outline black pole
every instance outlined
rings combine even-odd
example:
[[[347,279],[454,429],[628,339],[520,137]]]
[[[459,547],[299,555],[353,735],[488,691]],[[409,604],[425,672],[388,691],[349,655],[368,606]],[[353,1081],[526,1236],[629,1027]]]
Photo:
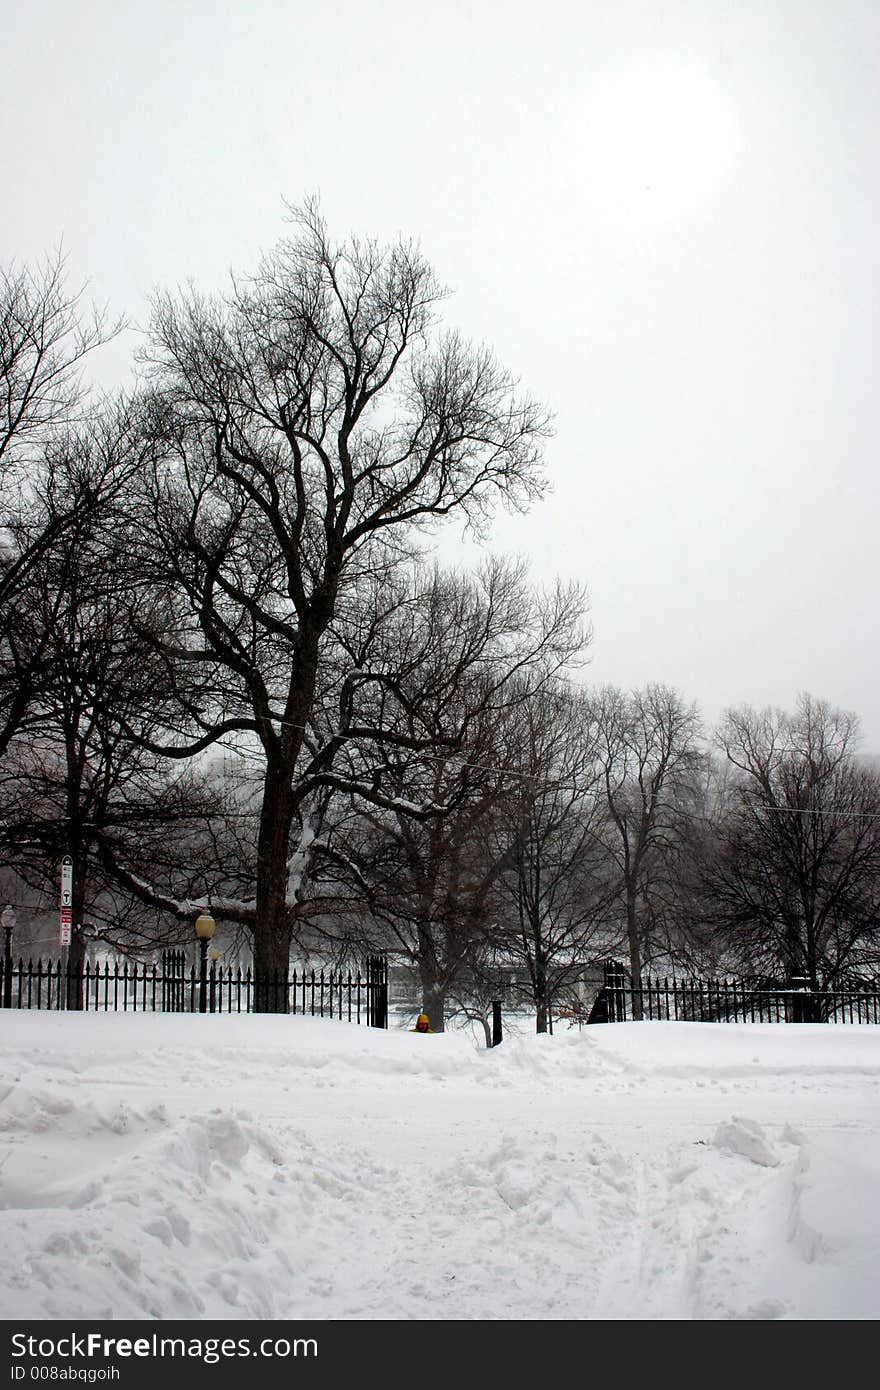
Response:
[[[12,955],[11,948],[12,926],[5,926],[4,972],[3,1007],[8,1009],[12,1007]]]
[[[492,1000],[492,1041],[491,1045],[493,1048],[501,1043],[503,1039],[503,1034],[501,1008],[501,1001],[497,1000]]]
[[[207,938],[199,937],[200,957],[200,976],[199,999],[199,1013],[207,1013]]]
[[[805,976],[793,976],[791,979],[792,997],[791,1021],[797,1023],[810,1023],[817,1021],[815,1011],[810,979]]]

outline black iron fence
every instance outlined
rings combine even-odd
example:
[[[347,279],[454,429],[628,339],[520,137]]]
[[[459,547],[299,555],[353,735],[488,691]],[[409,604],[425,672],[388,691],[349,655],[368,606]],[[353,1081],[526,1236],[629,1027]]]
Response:
[[[369,959],[366,974],[326,970],[261,972],[213,963],[206,970],[187,965],[184,951],[167,951],[159,964],[125,961],[84,964],[73,968],[59,960],[11,961],[0,958],[0,1000],[5,1008],[26,1009],[169,1013],[186,1012],[237,1013],[270,1012],[338,1019],[380,1028],[388,1027],[387,963],[381,956]]]
[[[812,990],[808,981],[795,979],[786,985],[729,979],[688,979],[644,977],[633,985],[625,968],[615,962],[605,966],[605,981],[586,1022],[593,1023],[641,1020],[667,1021],[880,1024],[880,981],[856,983],[846,989]]]
[[[172,1013],[184,1012],[237,1013],[270,1012],[338,1019],[379,1028],[388,1028],[388,966],[385,957],[370,957],[363,974],[327,969],[261,973],[213,962],[205,969],[187,963],[185,951],[165,951],[160,962],[114,961],[71,967],[60,960],[14,960],[0,956],[0,1005],[5,1008],[26,1009]],[[794,980],[785,985],[764,981],[645,977],[633,985],[624,966],[610,961],[605,967],[604,982],[589,1013],[578,1020],[589,1024],[638,1020],[665,1021],[880,1024],[880,981],[863,982],[831,990],[811,990],[807,981]]]

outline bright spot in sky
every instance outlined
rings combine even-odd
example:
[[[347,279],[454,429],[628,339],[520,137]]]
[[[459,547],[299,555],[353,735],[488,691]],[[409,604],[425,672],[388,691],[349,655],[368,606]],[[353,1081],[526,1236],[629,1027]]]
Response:
[[[662,218],[694,210],[706,202],[722,180],[736,149],[736,124],[733,106],[720,83],[696,63],[679,60],[646,60],[602,76],[587,88],[587,160],[592,202],[611,211],[638,209]]]

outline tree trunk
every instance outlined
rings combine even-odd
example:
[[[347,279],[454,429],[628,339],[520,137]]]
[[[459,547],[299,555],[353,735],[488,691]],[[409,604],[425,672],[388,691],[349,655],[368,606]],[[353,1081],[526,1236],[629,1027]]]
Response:
[[[289,1012],[287,983],[293,917],[288,900],[288,880],[291,828],[297,803],[293,787],[297,762],[314,697],[320,639],[334,613],[338,576],[329,576],[320,594],[313,599],[313,610],[292,669],[283,727],[274,751],[267,754],[259,828],[256,894],[256,919],[253,931],[254,968],[256,977],[255,1008],[257,1012]]]
[[[546,970],[545,965],[539,952],[536,959],[533,978],[536,1013],[536,1034],[542,1034],[553,1030],[549,1028],[550,1016],[550,1000],[548,995]]]
[[[422,1009],[428,1016],[430,1029],[437,1034],[445,1031],[445,1009],[446,987],[431,962],[422,960],[418,963],[422,990]]]
[[[286,1013],[289,1007],[287,986],[291,937],[291,923],[287,900],[287,868],[293,807],[290,778],[283,767],[272,764],[266,770],[259,831],[256,895],[256,918],[253,929],[253,953],[255,980],[254,1009],[261,1013]]]
[[[627,892],[627,929],[630,970],[630,984],[633,1020],[643,1019],[643,1010],[641,994],[642,972],[642,962],[635,894]]]

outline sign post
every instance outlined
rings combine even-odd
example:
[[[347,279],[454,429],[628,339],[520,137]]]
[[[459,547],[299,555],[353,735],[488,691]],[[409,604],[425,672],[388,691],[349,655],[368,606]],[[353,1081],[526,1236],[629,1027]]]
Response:
[[[71,942],[73,880],[73,859],[68,855],[62,859],[61,876],[60,907],[60,946],[69,947]]]

